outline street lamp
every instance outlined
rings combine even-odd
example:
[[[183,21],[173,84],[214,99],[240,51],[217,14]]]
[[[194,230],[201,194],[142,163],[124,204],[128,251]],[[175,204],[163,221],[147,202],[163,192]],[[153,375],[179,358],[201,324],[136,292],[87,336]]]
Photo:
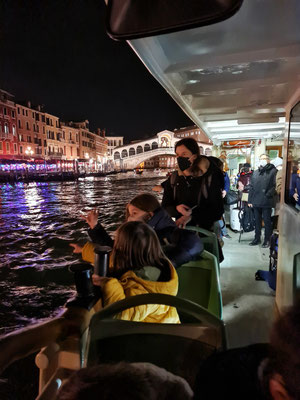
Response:
[[[30,146],[29,145],[25,151],[25,153],[28,157],[30,155],[31,157],[34,153]]]

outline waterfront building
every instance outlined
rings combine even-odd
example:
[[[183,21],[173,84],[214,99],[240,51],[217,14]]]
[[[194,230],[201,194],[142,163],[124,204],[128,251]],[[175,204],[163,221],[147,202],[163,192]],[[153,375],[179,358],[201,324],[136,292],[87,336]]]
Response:
[[[46,146],[47,150],[44,155],[49,159],[56,160],[61,160],[63,156],[63,146],[61,138],[62,136],[62,130],[61,132],[59,117],[57,117],[48,113],[45,113],[46,131]]]
[[[16,104],[17,116],[17,130],[19,142],[19,153],[20,159],[28,160],[34,158],[44,158],[45,150],[45,117],[40,105],[35,110],[32,106],[30,100],[25,103],[20,102]]]
[[[18,145],[17,128],[16,109],[15,104],[13,100],[14,96],[6,91],[0,89],[0,159],[12,159],[18,155]]]
[[[97,170],[102,172],[106,172],[108,169],[107,161],[108,159],[108,141],[106,137],[106,133],[105,129],[102,129],[98,128],[95,133],[96,156]]]
[[[203,154],[208,156],[212,155],[212,149],[213,143],[201,129],[195,125],[191,126],[177,129],[174,129],[174,134],[176,138],[181,139],[185,138],[190,137],[196,140],[198,143],[200,150],[200,154]]]
[[[124,137],[122,136],[112,136],[108,135],[110,136],[106,136],[108,142],[107,145],[107,152],[109,159],[112,155],[112,152],[116,147],[123,146]]]
[[[60,139],[63,149],[63,154],[62,158],[68,160],[76,160],[80,157],[79,140],[79,130],[73,126],[72,125],[71,123],[67,123],[61,122],[60,125],[61,130],[60,133]]]
[[[89,131],[89,120],[79,122],[74,122],[72,120],[69,124],[77,129],[79,134],[79,148],[78,165],[80,172],[91,172],[97,170],[96,157],[96,137],[95,133]]]

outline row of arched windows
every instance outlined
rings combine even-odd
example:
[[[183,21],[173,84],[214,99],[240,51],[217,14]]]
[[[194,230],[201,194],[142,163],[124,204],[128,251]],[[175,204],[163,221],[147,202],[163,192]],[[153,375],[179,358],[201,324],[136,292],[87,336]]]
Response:
[[[114,154],[114,160],[120,159],[121,158],[123,159],[138,154],[152,150],[157,149],[158,147],[158,143],[156,142],[152,142],[152,144],[150,148],[150,144],[146,143],[143,148],[141,145],[137,146],[136,151],[134,147],[129,148],[128,152],[127,149],[123,149],[121,153],[117,150]],[[201,155],[205,154],[206,156],[210,156],[212,153],[211,149],[209,148],[204,149],[202,146],[199,146],[200,152]]]
[[[152,142],[151,147],[149,143],[146,143],[143,148],[141,145],[137,146],[136,151],[134,147],[129,148],[129,151],[126,150],[128,149],[123,149],[121,155],[122,159],[128,157],[128,153],[129,155],[129,157],[138,154],[152,150],[154,150],[158,148],[158,143],[156,142]],[[114,154],[114,159],[120,159],[120,152],[118,151],[117,150]]]

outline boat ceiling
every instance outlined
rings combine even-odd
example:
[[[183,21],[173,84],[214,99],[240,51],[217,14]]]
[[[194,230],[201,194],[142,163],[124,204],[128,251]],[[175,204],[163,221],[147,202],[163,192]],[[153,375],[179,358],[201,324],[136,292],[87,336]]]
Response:
[[[300,84],[300,0],[244,0],[242,7],[233,17],[222,22],[208,26],[174,33],[134,40],[128,42],[149,70],[197,126],[201,127],[216,144],[222,140],[269,137],[276,138],[282,137],[285,124],[285,106]]]

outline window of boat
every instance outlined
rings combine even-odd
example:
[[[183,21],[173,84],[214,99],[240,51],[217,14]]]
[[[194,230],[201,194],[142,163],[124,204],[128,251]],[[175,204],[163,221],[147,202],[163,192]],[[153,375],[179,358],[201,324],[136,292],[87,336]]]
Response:
[[[285,198],[285,202],[294,208],[299,211],[300,209],[300,102],[298,102],[291,111],[290,117],[290,121],[288,141],[288,149],[287,166],[286,175]]]

